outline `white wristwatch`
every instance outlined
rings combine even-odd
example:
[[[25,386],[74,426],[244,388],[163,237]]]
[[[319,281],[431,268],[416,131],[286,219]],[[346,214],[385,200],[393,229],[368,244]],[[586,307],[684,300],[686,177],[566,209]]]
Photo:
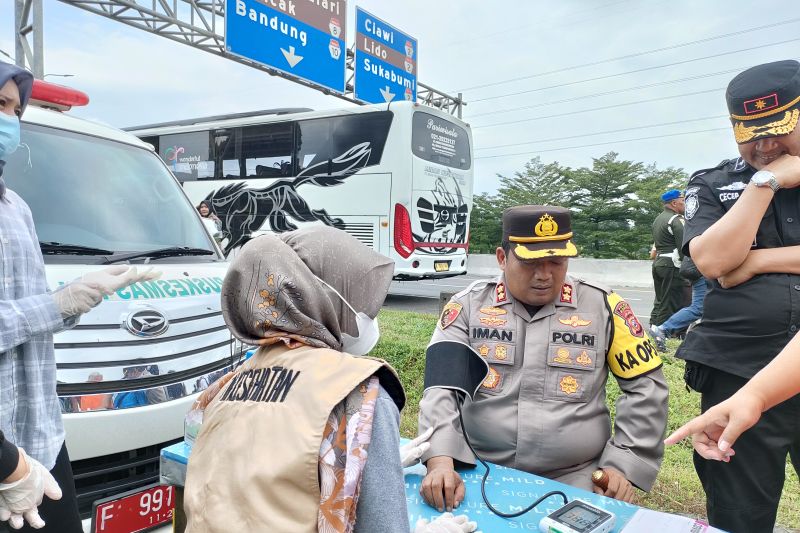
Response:
[[[769,187],[774,191],[772,192],[777,192],[781,187],[774,175],[771,171],[765,170],[757,171],[752,177],[750,181],[759,187]]]

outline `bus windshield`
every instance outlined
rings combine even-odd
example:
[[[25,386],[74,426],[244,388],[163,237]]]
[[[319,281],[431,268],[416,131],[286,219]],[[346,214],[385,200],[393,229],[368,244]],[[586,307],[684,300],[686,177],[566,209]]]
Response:
[[[184,196],[179,185],[155,154],[146,149],[87,135],[22,122],[23,144],[9,159],[3,173],[9,187],[23,198],[31,208],[40,242],[67,244],[79,253],[80,247],[109,251],[115,254],[144,251],[170,247],[180,247],[215,250],[193,207]],[[81,254],[85,262],[104,262],[102,255]],[[192,262],[216,260],[216,254],[191,256]]]

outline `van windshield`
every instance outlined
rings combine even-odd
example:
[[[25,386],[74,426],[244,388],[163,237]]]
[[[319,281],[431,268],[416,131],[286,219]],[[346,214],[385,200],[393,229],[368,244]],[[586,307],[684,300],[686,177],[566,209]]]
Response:
[[[3,172],[7,185],[24,199],[31,208],[39,241],[93,248],[119,253],[143,251],[169,247],[214,248],[197,215],[178,184],[155,154],[145,149],[97,137],[22,122],[22,144],[8,160]],[[87,262],[104,262],[103,256],[87,255],[81,257]],[[216,259],[216,254],[205,256],[192,256],[191,261],[207,261]]]

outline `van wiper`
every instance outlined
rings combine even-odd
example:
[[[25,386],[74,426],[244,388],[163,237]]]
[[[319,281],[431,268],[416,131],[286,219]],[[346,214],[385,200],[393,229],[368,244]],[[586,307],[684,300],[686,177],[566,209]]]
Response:
[[[115,253],[113,251],[104,249],[91,247],[87,246],[49,241],[44,242],[40,241],[39,244],[43,255],[107,255]]]
[[[112,263],[139,258],[159,258],[183,256],[213,255],[215,251],[201,248],[185,247],[173,246],[147,251],[123,253],[110,255],[106,259],[108,263]]]

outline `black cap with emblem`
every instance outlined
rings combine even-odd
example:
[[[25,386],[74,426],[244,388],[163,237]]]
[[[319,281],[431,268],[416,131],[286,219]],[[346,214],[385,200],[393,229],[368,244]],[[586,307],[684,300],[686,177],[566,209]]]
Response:
[[[800,62],[793,60],[785,60],[755,66],[737,75],[729,84],[726,93],[726,99],[731,121],[733,125],[736,142],[740,144],[752,142],[762,138],[779,136],[791,133],[797,125],[800,118]]]
[[[566,208],[555,206],[528,205],[513,207],[505,210],[502,217],[503,235],[503,241],[510,243],[511,249],[517,258],[524,261],[549,257],[573,257],[578,255],[577,249],[571,240],[572,236],[570,211]]]

